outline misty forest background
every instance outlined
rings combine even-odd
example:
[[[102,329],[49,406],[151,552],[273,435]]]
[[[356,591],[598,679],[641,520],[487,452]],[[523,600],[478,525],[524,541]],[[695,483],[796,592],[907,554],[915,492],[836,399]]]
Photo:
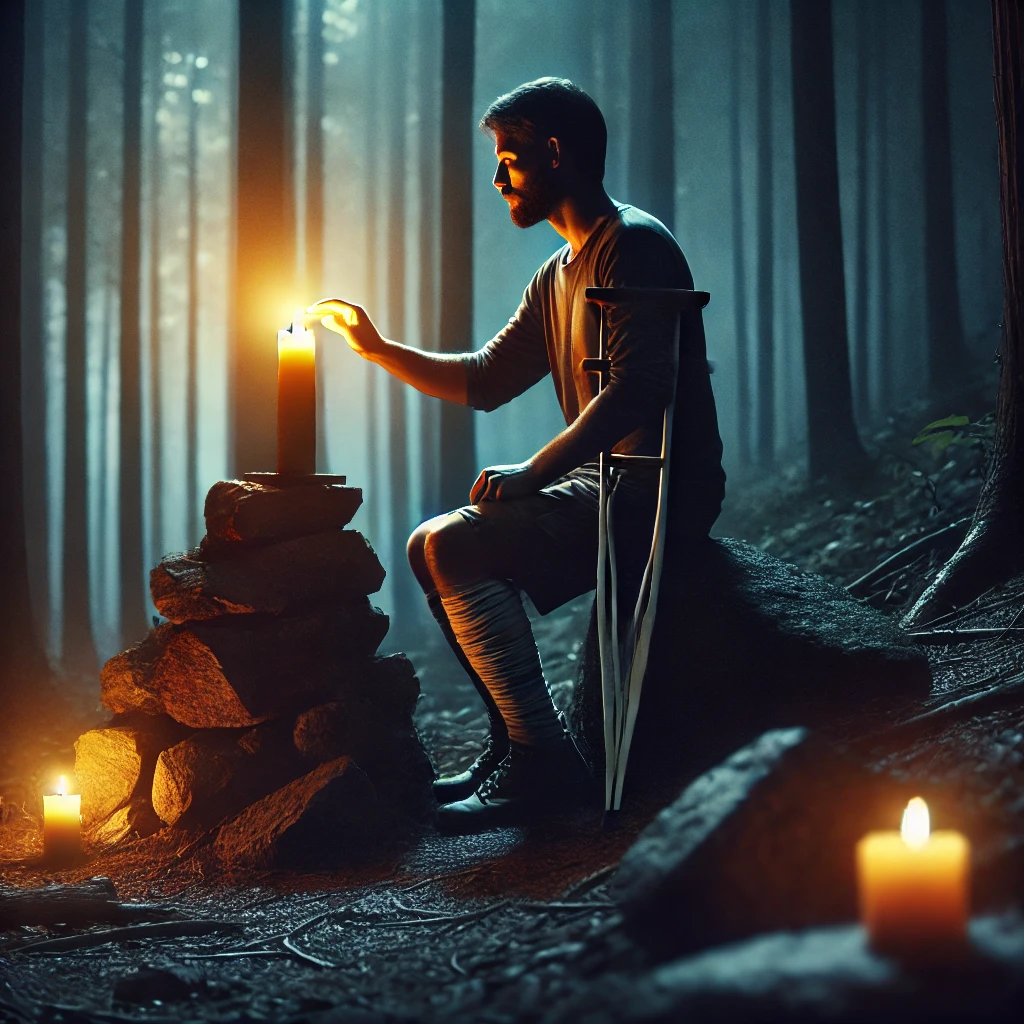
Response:
[[[673,229],[710,304],[704,314],[731,491],[795,465],[814,475],[859,452],[857,440],[914,398],[946,392],[994,360],[1003,300],[990,10],[981,0],[837,0],[816,20],[799,0],[518,0],[180,0],[37,0],[27,4],[23,280],[23,408],[27,534],[33,617],[41,645],[64,672],[94,676],[98,663],[142,636],[151,620],[146,576],[163,554],[199,543],[204,493],[217,479],[274,467],[276,334],[297,307],[329,294],[363,303],[386,336],[429,349],[478,348],[505,323],[538,265],[562,242],[545,224],[524,233],[513,227],[491,184],[493,145],[474,125],[490,99],[522,82],[546,74],[569,77],[595,96],[609,123],[608,192],[654,213]],[[491,415],[448,408],[392,381],[318,328],[322,472],[342,473],[365,493],[357,519],[390,573],[379,603],[394,617],[388,644],[394,650],[428,622],[405,564],[404,539],[419,520],[463,502],[480,466],[524,460],[564,426],[548,380]],[[835,135],[838,193],[825,163],[795,159]],[[842,274],[828,278],[829,252],[841,239]]]

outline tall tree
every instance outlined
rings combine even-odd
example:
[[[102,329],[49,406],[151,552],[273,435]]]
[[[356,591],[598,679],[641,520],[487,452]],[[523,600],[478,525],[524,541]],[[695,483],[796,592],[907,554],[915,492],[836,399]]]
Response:
[[[439,156],[436,126],[436,63],[433,53],[439,42],[437,34],[437,9],[433,3],[420,3],[414,44],[417,61],[417,93],[419,101],[418,170],[419,206],[417,279],[418,296],[419,340],[422,348],[436,351],[438,344],[436,291],[437,283],[437,169]],[[443,511],[440,501],[438,469],[439,447],[438,442],[439,412],[437,400],[425,397],[420,400],[420,517],[425,520]]]
[[[201,93],[199,89],[201,75],[195,54],[190,54],[191,61],[189,86],[186,91],[187,117],[187,183],[186,206],[187,241],[186,262],[186,378],[185,393],[186,409],[185,432],[185,525],[187,543],[197,542],[202,534],[201,518],[197,503],[198,452],[198,337],[200,302],[198,268],[200,220],[199,215],[199,166],[198,135]]]
[[[63,631],[62,658],[65,669],[88,675],[96,670],[97,658],[91,630],[90,607],[88,521],[88,476],[86,434],[86,344],[87,230],[87,156],[89,0],[81,0],[70,5],[69,17],[67,163],[65,402],[64,497],[63,506]]]
[[[756,5],[755,33],[756,45],[755,67],[757,83],[757,174],[756,211],[757,233],[757,386],[756,455],[760,465],[767,466],[774,460],[775,440],[774,236],[773,219],[775,196],[773,185],[773,158],[771,5],[765,0]]]
[[[811,478],[859,471],[867,460],[854,423],[851,387],[837,165],[831,0],[791,0],[791,46],[797,217],[807,403],[809,471]]]
[[[389,269],[387,285],[387,327],[391,338],[404,338],[406,333],[406,213],[405,190],[408,168],[406,129],[408,98],[406,64],[402,57],[408,50],[409,40],[405,26],[410,12],[393,0],[386,17],[388,48],[395,56],[387,82],[386,108],[389,133],[386,247]],[[389,435],[388,452],[391,537],[390,549],[393,568],[392,598],[397,623],[406,623],[410,613],[413,581],[404,561],[405,544],[412,526],[410,520],[409,467],[406,406],[407,386],[397,378],[388,376]]]
[[[473,98],[476,10],[476,0],[445,0],[442,10],[441,187],[440,220],[445,228],[441,239],[439,340],[443,351],[468,351],[473,345],[473,289],[472,142],[475,128]],[[474,422],[471,409],[446,402],[440,406],[440,494],[442,505],[451,509],[465,504],[476,473]]]
[[[630,57],[630,137],[628,175],[630,201],[660,219],[671,230],[674,225],[675,191],[673,72],[672,65],[672,0],[634,0],[628,5]]]
[[[744,62],[742,54],[743,28],[746,18],[736,17],[733,21],[731,48],[731,101],[729,105],[729,131],[732,235],[733,291],[735,316],[737,460],[742,468],[749,466],[751,459],[751,403],[750,386],[751,370],[748,309],[747,305],[746,244],[743,211],[742,130],[740,113],[744,91],[742,87]]]
[[[876,343],[875,380],[878,408],[883,413],[889,408],[893,362],[890,322],[892,304],[891,299],[890,248],[891,244],[889,206],[889,139],[888,58],[886,10],[884,5],[873,10],[875,33],[874,39],[875,59],[874,103],[875,117],[875,220],[877,276],[876,314],[877,318]]]
[[[1010,577],[1024,565],[1024,345],[1024,133],[1020,132],[1024,117],[1024,5],[1018,0],[992,0],[992,31],[994,55],[994,97],[999,157],[999,177],[1003,251],[1004,304],[1000,357],[1000,376],[996,404],[996,430],[989,468],[970,530],[963,543],[905,618],[905,625],[918,625],[968,601],[994,584]]]
[[[25,66],[25,0],[14,0],[0,6],[0,133],[6,141],[5,159],[0,170],[0,259],[4,270],[0,277],[0,337],[5,339],[5,372],[0,375],[0,505],[0,557],[4,566],[3,585],[0,589],[0,696],[5,706],[0,725],[9,725],[10,704],[40,686],[46,675],[45,661],[34,637],[31,618],[25,536],[21,410],[21,291],[23,90]],[[28,125],[31,132],[39,126]]]
[[[162,505],[163,479],[161,453],[163,424],[161,384],[161,321],[162,311],[161,276],[162,244],[161,221],[162,167],[163,159],[161,130],[158,118],[163,91],[162,74],[164,65],[162,4],[153,2],[150,6],[152,24],[150,34],[152,49],[149,55],[152,78],[148,88],[151,98],[149,192],[148,347],[151,451],[150,457],[150,527],[152,548],[149,554],[151,564],[157,562],[164,554]]]
[[[953,199],[946,0],[921,0],[921,68],[925,266],[927,325],[929,348],[929,376],[932,389],[947,388],[958,383],[968,363],[964,340],[957,275]]]
[[[857,11],[855,44],[856,64],[855,107],[856,201],[854,233],[855,291],[853,302],[853,323],[854,335],[852,339],[854,406],[859,421],[864,423],[869,413],[870,389],[869,383],[868,318],[868,201],[869,197],[868,152],[868,113],[871,70],[869,55],[871,40],[869,21],[871,7],[865,6]]]
[[[311,302],[323,295],[324,203],[324,152],[323,129],[324,105],[324,63],[323,26],[324,0],[307,0],[306,49],[306,101],[305,134],[306,141],[305,194],[305,214],[304,279],[302,283],[307,300]],[[327,460],[324,403],[323,398],[318,402],[317,425],[317,472],[327,472]],[[324,360],[319,358],[316,363],[317,388],[320,395],[324,395]]]
[[[276,464],[275,416],[277,355],[273,340],[280,320],[287,315],[286,302],[294,278],[290,266],[281,264],[293,253],[294,239],[289,215],[288,158],[291,151],[286,124],[286,56],[283,43],[288,37],[285,0],[238,0],[238,59],[236,237],[232,316],[234,330],[232,358],[232,405],[233,467],[236,472],[273,469]]]
[[[144,5],[139,2],[126,4],[124,9],[122,101],[123,105],[122,201],[122,231],[120,289],[120,322],[119,497],[120,619],[122,643],[128,644],[144,636],[147,626],[143,550],[143,514],[141,428],[141,337],[140,314],[142,228],[141,219],[142,82]]]
[[[46,343],[44,286],[44,123],[44,74],[33,73],[26,76],[24,83],[24,123],[21,186],[22,190],[21,329],[21,380],[26,538],[34,601],[33,612],[39,636],[48,636],[50,607],[47,524],[46,377]],[[25,67],[45,68],[45,7],[40,2],[25,4]]]

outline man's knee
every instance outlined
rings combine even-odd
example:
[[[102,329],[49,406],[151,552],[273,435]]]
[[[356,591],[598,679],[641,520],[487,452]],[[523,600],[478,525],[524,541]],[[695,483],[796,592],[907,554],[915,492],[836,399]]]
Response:
[[[411,537],[410,544],[421,530],[425,531],[422,548],[423,559],[430,574],[438,586],[467,584],[486,575],[486,568],[483,564],[482,551],[472,526],[457,514],[448,514],[425,524]]]

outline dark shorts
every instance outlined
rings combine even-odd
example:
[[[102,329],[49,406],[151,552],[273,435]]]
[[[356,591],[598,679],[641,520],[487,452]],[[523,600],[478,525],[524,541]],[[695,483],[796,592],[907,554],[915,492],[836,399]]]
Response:
[[[490,501],[456,510],[472,527],[487,551],[492,564],[502,566],[511,582],[525,592],[541,614],[547,614],[567,601],[596,588],[599,477],[596,464],[586,464],[535,494],[511,501]],[[634,582],[637,587],[650,551],[657,496],[657,474],[649,471],[621,475],[613,506],[617,570],[624,587]]]

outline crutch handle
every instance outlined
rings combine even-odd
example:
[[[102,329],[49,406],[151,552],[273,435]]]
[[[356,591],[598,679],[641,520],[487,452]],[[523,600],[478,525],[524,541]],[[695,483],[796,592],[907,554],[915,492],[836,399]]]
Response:
[[[584,372],[609,373],[611,368],[611,361],[606,358],[587,357],[581,360],[581,370]]]

